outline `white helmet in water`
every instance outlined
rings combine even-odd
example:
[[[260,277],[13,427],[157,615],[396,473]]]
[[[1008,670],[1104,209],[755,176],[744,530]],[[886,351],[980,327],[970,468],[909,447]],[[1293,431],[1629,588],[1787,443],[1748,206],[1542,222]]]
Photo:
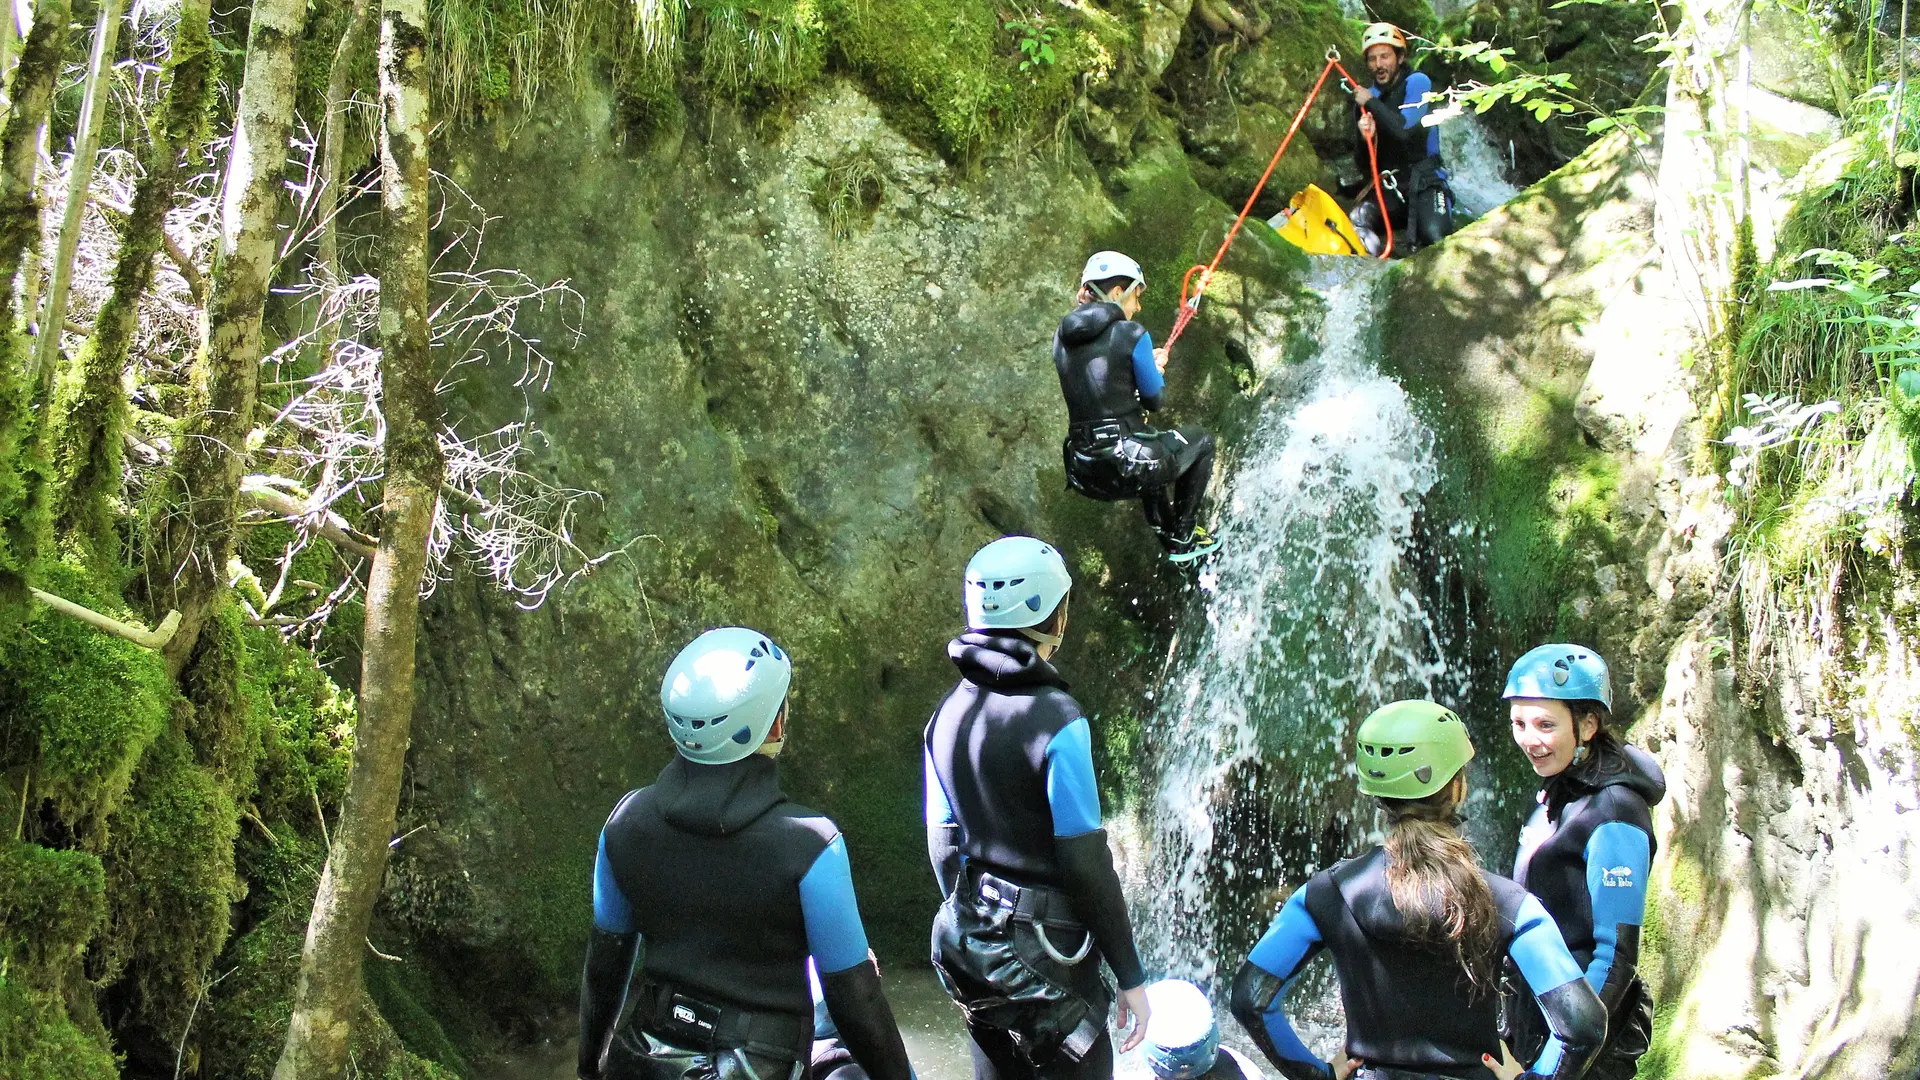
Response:
[[[1094,253],[1086,262],[1080,279],[1082,285],[1118,278],[1130,278],[1133,282],[1132,289],[1144,286],[1144,274],[1139,264],[1132,258],[1118,251],[1106,250]]]
[[[1035,626],[1049,618],[1071,589],[1072,581],[1060,552],[1044,541],[1024,536],[1007,536],[986,545],[971,558],[964,575],[964,599],[969,627],[976,630],[1001,629],[1021,629]]]
[[[682,649],[669,666],[661,687],[661,699],[671,736],[680,755],[699,764],[720,765],[742,760],[755,752],[766,739],[784,703],[793,676],[790,658],[764,634],[747,628],[727,627],[708,631]]]

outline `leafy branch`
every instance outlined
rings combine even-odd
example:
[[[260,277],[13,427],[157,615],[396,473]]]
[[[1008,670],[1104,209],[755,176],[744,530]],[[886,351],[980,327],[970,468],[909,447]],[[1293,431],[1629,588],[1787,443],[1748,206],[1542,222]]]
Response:
[[[1018,48],[1023,58],[1018,69],[1023,72],[1056,64],[1056,54],[1052,44],[1058,32],[1055,28],[1041,23],[1030,23],[1015,20],[1004,22],[1003,28],[1019,35]]]
[[[1583,95],[1569,74],[1526,70],[1513,60],[1514,50],[1483,41],[1455,43],[1450,36],[1442,35],[1425,46],[1426,53],[1443,57],[1460,66],[1484,68],[1494,81],[1485,82],[1474,79],[1429,94],[1428,101],[1445,102],[1426,119],[1428,124],[1438,124],[1470,110],[1481,115],[1505,101],[1532,114],[1537,121],[1545,122],[1556,117],[1587,117],[1585,129],[1590,136],[1624,129],[1637,144],[1651,140],[1640,118],[1663,112],[1663,106],[1635,105],[1609,111]],[[1663,50],[1663,37],[1652,33],[1640,39],[1652,51]]]

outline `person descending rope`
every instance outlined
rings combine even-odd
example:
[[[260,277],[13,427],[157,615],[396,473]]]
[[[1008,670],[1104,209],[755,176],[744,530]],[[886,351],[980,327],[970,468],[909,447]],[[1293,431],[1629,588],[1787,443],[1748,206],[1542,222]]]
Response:
[[[1387,212],[1387,223],[1382,222],[1380,206],[1369,189],[1351,209],[1351,223],[1371,253],[1378,255],[1386,246],[1386,224],[1392,226],[1394,255],[1410,255],[1420,247],[1436,243],[1452,231],[1452,195],[1440,154],[1439,128],[1421,124],[1430,108],[1425,99],[1432,87],[1429,77],[1407,66],[1408,39],[1391,23],[1374,23],[1367,28],[1362,40],[1364,61],[1374,86],[1353,88],[1356,124],[1361,137],[1356,140],[1355,157],[1363,177],[1371,176],[1376,152],[1380,185]]]
[[[583,976],[578,1076],[591,1080],[791,1080],[807,1060],[814,1030],[806,962],[811,955],[820,970],[825,1003],[850,1054],[874,1080],[912,1080],[912,1072],[859,917],[845,843],[831,819],[789,801],[780,789],[775,759],[787,733],[792,662],[774,641],[752,629],[729,627],[706,632],[683,649],[667,669],[660,696],[677,753],[652,785],[623,796],[602,830],[593,881],[594,918]],[[641,941],[646,945],[639,996],[629,1022],[616,1033]]]
[[[1386,820],[1384,843],[1318,873],[1293,894],[1235,976],[1230,1008],[1253,1040],[1286,1080],[1415,1080],[1523,1075],[1498,1038],[1498,985],[1502,956],[1511,959],[1540,1001],[1552,1033],[1527,1076],[1579,1080],[1605,1036],[1605,1012],[1542,904],[1513,882],[1482,870],[1454,822],[1466,796],[1465,767],[1475,754],[1464,723],[1452,711],[1429,701],[1409,700],[1386,705],[1365,718],[1356,735],[1360,792],[1373,796]],[[1322,949],[1331,952],[1345,1010],[1346,1044],[1335,1063],[1323,1062],[1305,1048],[1282,1009],[1287,987]]]
[[[1595,651],[1573,644],[1546,644],[1528,652],[1511,669],[1503,695],[1508,700],[1514,739],[1543,783],[1537,806],[1522,829],[1513,877],[1537,896],[1556,921],[1609,1013],[1609,1035],[1590,1076],[1607,1080],[1630,1078],[1649,1046],[1654,1002],[1638,973],[1638,957],[1654,843],[1650,809],[1664,798],[1666,787],[1660,766],[1647,753],[1620,740],[1608,726],[1613,702],[1607,665]],[[1539,1010],[1522,991],[1507,1009],[1514,1047],[1524,1049],[1543,1040]]]
[[[1122,1052],[1139,1043],[1152,1018],[1129,916],[1102,824],[1088,721],[1049,659],[1065,638],[1072,581],[1059,551],[1037,538],[1010,535],[984,546],[965,568],[963,589],[968,628],[947,649],[962,678],[936,708],[924,733],[925,805],[929,856],[944,899],[932,929],[932,959],[941,984],[964,1012],[977,1080],[1110,1080],[1115,1053],[1106,1020],[1115,996],[1099,970],[1104,959],[1119,985],[1119,1025],[1132,1028]]]
[[[1095,252],[1083,268],[1076,306],[1062,321],[1053,340],[1053,357],[1069,415],[1069,430],[1062,449],[1068,485],[1085,496],[1104,501],[1140,498],[1147,521],[1172,561],[1182,564],[1209,554],[1219,542],[1198,524],[1199,509],[1212,475],[1214,444],[1211,434],[1194,427],[1158,430],[1148,425],[1143,412],[1161,408],[1167,352],[1155,349],[1147,329],[1131,320],[1140,310],[1145,281],[1138,263],[1120,252]]]
[[[1204,992],[1192,983],[1178,979],[1163,979],[1146,987],[1152,1015],[1140,1053],[1157,1080],[1263,1080],[1263,1074],[1253,1062],[1233,1048],[1221,1045],[1220,1032],[1211,1003]]]

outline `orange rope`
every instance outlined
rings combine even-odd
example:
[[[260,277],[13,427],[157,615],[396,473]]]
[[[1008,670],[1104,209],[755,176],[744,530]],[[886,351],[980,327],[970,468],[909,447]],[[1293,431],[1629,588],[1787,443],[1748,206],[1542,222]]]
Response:
[[[1200,301],[1221,261],[1234,241],[1281,157],[1285,152],[1331,72],[1338,70],[1348,83],[1357,87],[1361,85],[1340,64],[1337,51],[1329,48],[1326,58],[1327,62],[1238,216],[1210,263],[1191,266],[1182,279],[1179,310],[1165,346],[1170,350],[1197,313]],[[1373,186],[1386,234],[1386,246],[1378,258],[1387,259],[1392,251],[1392,232],[1380,179],[1375,136],[1369,133],[1366,137],[1372,169]],[[1189,294],[1189,287],[1196,272],[1201,274],[1198,286]]]

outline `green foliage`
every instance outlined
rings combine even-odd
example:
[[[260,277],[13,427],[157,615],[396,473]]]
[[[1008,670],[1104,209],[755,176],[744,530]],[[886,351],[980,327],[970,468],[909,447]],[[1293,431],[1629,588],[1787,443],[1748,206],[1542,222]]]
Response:
[[[812,194],[811,201],[827,220],[829,231],[835,238],[845,238],[851,234],[855,225],[867,221],[878,206],[884,193],[884,174],[879,162],[870,151],[863,149],[825,166],[822,176]]]
[[[38,605],[18,638],[0,656],[0,765],[31,765],[34,792],[54,802],[63,820],[77,828],[103,819],[119,802],[148,743],[165,727],[176,699],[160,655]],[[112,593],[96,585],[86,572],[65,562],[49,565],[43,583],[50,592],[119,618],[137,622]]]
[[[1473,80],[1446,89],[1441,95],[1448,104],[1434,113],[1440,119],[1470,109],[1479,116],[1504,102],[1515,106],[1542,123],[1559,116],[1586,117],[1584,132],[1591,137],[1615,130],[1626,130],[1636,143],[1649,143],[1651,137],[1642,125],[1641,118],[1665,111],[1660,105],[1634,104],[1609,109],[1585,96],[1570,73],[1547,70],[1529,70],[1514,63],[1515,49],[1483,41],[1457,43],[1446,33],[1425,47],[1428,53],[1439,56],[1458,66],[1481,66],[1497,80],[1489,84]]]
[[[1055,64],[1057,58],[1052,42],[1057,33],[1053,27],[1042,24],[1034,24],[1018,21],[1007,21],[1002,28],[1015,32],[1018,42],[1019,51],[1023,58],[1018,69],[1024,72],[1038,66]]]
[[[698,51],[700,74],[707,86],[721,97],[734,102],[767,101],[796,92],[816,80],[825,68],[827,51],[824,18],[816,0],[743,3],[738,0],[702,0],[694,5],[695,45]]]

